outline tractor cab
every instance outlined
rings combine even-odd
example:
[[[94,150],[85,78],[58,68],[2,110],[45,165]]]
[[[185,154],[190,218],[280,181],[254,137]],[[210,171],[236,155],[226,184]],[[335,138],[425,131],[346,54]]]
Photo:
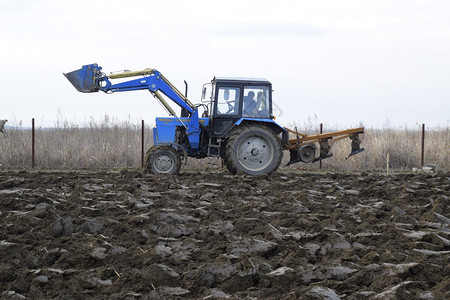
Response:
[[[210,124],[211,128],[210,133],[211,137],[221,138],[226,136],[236,123],[245,119],[256,121],[263,121],[272,120],[272,87],[270,82],[265,79],[247,78],[231,78],[217,77],[212,80],[211,85]],[[203,99],[206,95],[206,91],[204,90]]]

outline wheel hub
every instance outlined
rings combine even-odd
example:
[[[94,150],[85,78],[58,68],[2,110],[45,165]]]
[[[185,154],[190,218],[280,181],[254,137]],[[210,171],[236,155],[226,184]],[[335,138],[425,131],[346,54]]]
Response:
[[[173,165],[173,161],[170,156],[169,156],[165,154],[160,154],[155,160],[155,168],[163,172],[167,171],[171,169]]]
[[[272,148],[267,140],[260,136],[252,136],[247,138],[242,141],[238,148],[238,159],[239,163],[249,170],[253,171],[257,171],[261,170],[265,168],[269,165],[272,160],[273,152]]]
[[[261,152],[257,149],[255,148],[251,150],[251,154],[254,156],[258,156],[260,153]]]

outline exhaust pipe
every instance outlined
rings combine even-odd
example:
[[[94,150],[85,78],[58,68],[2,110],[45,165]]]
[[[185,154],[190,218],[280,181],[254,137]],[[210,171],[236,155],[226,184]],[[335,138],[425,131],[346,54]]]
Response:
[[[99,92],[98,79],[102,77],[101,68],[96,64],[91,64],[89,65],[84,65],[81,69],[77,70],[67,73],[63,73],[63,74],[79,92],[87,93],[94,92]]]

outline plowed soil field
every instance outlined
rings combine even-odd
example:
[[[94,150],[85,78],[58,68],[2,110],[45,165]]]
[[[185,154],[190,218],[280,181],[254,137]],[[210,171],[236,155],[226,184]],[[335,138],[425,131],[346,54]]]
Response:
[[[0,172],[0,299],[302,299],[450,299],[450,173],[398,174],[292,173],[278,172],[269,177],[233,176],[226,172],[186,173],[176,176],[157,176],[130,170],[119,172]]]

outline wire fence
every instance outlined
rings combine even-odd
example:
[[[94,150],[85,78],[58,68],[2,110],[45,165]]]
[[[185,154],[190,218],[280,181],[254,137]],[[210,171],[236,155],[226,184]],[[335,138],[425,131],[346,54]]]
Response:
[[[120,123],[106,118],[102,122],[91,121],[81,126],[66,122],[58,123],[56,127],[46,128],[36,126],[34,118],[31,122],[31,128],[22,126],[8,127],[0,138],[0,167],[4,169],[13,168],[66,169],[132,168],[143,167],[145,151],[153,145],[153,133],[151,125],[146,125],[143,120],[139,122],[124,121]],[[446,171],[450,170],[449,161],[449,142],[450,132],[449,128],[432,128],[425,130],[425,124],[421,124],[417,129],[366,129],[363,146],[367,150],[346,160],[351,148],[349,139],[337,142],[332,148],[333,157],[313,164],[306,164],[300,163],[289,166],[288,169],[314,170],[320,169],[331,170],[356,171],[383,170],[387,168],[398,170],[408,170],[430,165],[437,170]],[[196,169],[221,168],[222,164],[220,159],[208,158],[202,160],[190,159],[187,168]],[[299,127],[299,132],[306,132],[312,134],[327,131],[321,123],[316,129],[309,126],[303,128]],[[282,165],[286,165],[289,159],[289,154],[286,150]],[[331,127],[328,131],[335,131]]]

